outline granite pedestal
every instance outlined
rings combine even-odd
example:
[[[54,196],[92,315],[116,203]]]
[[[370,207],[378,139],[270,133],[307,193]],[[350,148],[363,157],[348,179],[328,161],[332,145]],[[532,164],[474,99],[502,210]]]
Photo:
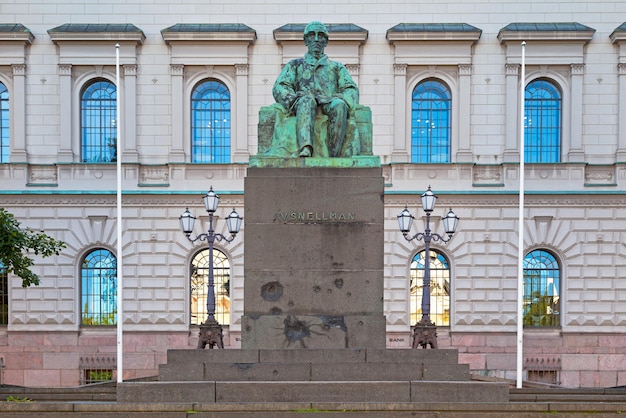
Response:
[[[249,168],[245,183],[246,202],[245,211],[245,259],[244,314],[242,321],[242,348],[276,349],[295,348],[385,348],[385,322],[383,311],[383,222],[383,179],[381,169],[377,168]]]

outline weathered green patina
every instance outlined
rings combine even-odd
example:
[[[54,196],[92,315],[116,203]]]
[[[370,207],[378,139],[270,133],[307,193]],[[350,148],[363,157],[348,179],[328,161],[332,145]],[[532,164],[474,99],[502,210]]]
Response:
[[[380,164],[379,159],[372,154],[372,133],[371,112],[368,107],[359,105],[359,92],[356,84],[343,64],[329,59],[324,50],[328,42],[328,31],[322,23],[314,21],[308,24],[304,31],[304,41],[308,49],[304,57],[290,61],[284,68],[274,84],[273,93],[276,103],[260,108],[258,131],[258,156],[251,158],[250,165],[260,167],[329,166],[338,167],[375,166]],[[311,161],[288,161],[291,159],[306,159]]]

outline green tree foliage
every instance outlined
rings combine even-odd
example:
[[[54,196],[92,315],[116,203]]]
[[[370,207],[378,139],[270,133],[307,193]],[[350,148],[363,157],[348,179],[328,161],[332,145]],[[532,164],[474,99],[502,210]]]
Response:
[[[43,232],[36,232],[28,228],[21,228],[19,223],[14,216],[3,208],[0,208],[0,261],[7,273],[13,273],[22,279],[22,286],[26,287],[39,284],[39,277],[34,273],[30,269],[34,262],[30,255],[31,253],[44,257],[48,257],[54,255],[59,255],[62,249],[66,247],[65,243],[54,239]]]

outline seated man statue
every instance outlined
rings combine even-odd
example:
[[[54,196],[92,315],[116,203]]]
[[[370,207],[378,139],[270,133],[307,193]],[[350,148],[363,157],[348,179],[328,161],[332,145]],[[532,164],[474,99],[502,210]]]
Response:
[[[371,115],[368,108],[358,105],[359,94],[358,87],[343,64],[329,59],[324,50],[328,43],[328,31],[323,23],[315,21],[308,24],[304,31],[304,42],[308,49],[304,57],[293,60],[286,64],[273,87],[273,95],[277,103],[274,107],[261,108],[259,126],[259,153],[267,156],[290,157],[349,157],[366,154],[371,155]],[[295,115],[295,136],[291,131],[288,118]],[[274,126],[274,122],[286,125],[282,130]],[[369,139],[369,145],[362,146],[363,139]],[[360,137],[358,124],[365,132]],[[325,115],[327,119],[320,119],[318,115]],[[326,128],[320,134],[322,124]],[[365,122],[365,127],[358,121]]]

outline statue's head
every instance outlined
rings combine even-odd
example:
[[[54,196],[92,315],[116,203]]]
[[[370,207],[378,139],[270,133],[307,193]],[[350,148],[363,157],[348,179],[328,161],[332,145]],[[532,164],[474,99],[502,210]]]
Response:
[[[312,21],[306,26],[304,30],[303,36],[306,40],[306,38],[308,34],[312,34],[316,35],[323,34],[327,39],[328,37],[328,32],[325,26],[322,22],[318,21]]]
[[[305,44],[308,48],[310,54],[317,57],[321,56],[328,42],[328,32],[325,26],[322,22],[318,21],[311,21],[305,28],[303,35]]]

